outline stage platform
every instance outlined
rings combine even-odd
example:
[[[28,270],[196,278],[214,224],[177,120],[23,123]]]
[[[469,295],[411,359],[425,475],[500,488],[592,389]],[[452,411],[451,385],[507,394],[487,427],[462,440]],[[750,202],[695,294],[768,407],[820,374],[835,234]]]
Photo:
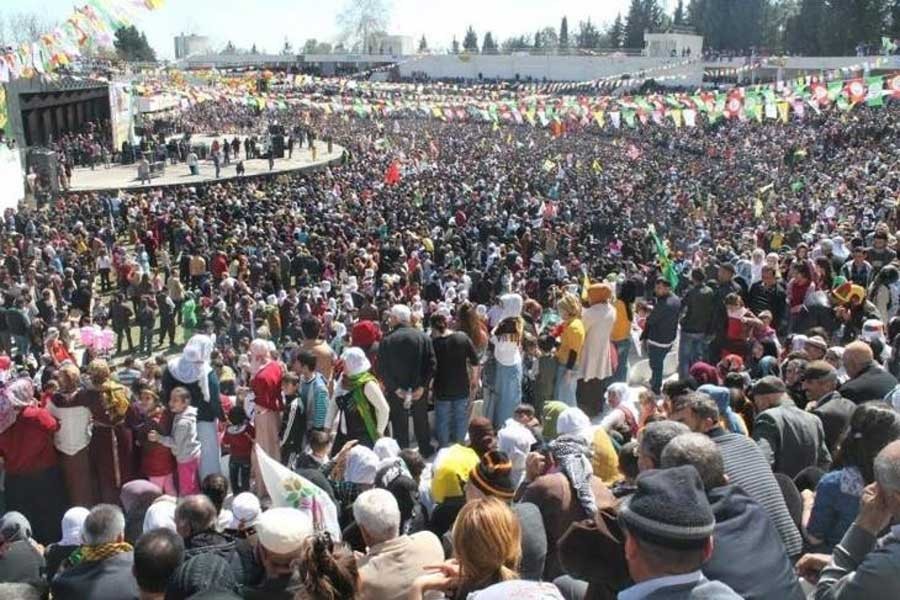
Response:
[[[153,178],[150,184],[141,184],[137,175],[137,165],[115,165],[107,169],[102,165],[96,166],[94,170],[87,168],[78,168],[74,169],[69,191],[75,192],[151,188],[215,181],[215,168],[211,159],[199,161],[199,174],[195,176],[190,174],[188,166],[184,163],[166,165],[164,174]],[[288,160],[286,151],[284,159],[275,159],[273,171],[269,170],[267,158],[244,160],[245,177],[318,169],[339,162],[342,156],[343,148],[334,143],[331,154],[327,154],[327,143],[316,141],[316,161],[312,160],[311,150],[306,146],[301,150],[295,147],[292,158]],[[237,178],[235,163],[233,160],[230,165],[221,167],[219,181]],[[193,136],[193,142],[211,144],[212,138],[208,136]],[[231,140],[235,136],[231,135],[227,138]]]

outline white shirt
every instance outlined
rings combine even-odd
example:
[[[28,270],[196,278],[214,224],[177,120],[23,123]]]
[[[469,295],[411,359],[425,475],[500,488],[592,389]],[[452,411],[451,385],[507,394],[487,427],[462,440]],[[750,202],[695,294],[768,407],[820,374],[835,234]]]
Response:
[[[89,409],[81,406],[67,407],[57,407],[52,401],[48,403],[48,411],[58,420],[60,428],[54,435],[54,444],[57,450],[71,457],[89,445],[92,434],[92,416]]]
[[[634,585],[620,592],[617,596],[617,600],[639,600],[645,598],[657,590],[667,587],[699,582],[704,578],[701,571],[698,570],[693,572],[680,575],[666,576],[650,579]]]

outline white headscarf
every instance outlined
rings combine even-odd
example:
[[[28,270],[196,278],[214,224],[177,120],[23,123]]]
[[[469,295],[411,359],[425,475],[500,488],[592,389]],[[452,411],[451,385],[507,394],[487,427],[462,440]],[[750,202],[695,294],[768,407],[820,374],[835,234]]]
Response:
[[[526,458],[532,447],[536,443],[536,439],[531,430],[514,419],[510,418],[506,420],[505,424],[497,433],[498,450],[507,454],[512,464],[511,476],[514,484],[520,483],[525,473],[525,466]]]
[[[83,543],[81,535],[83,524],[90,511],[83,507],[77,506],[69,509],[64,515],[61,523],[62,533],[62,537],[58,544],[62,546],[79,546]]]
[[[154,529],[166,528],[173,531],[177,531],[174,520],[176,504],[173,500],[165,499],[156,502],[149,507],[145,515],[143,526],[143,534]]]
[[[378,456],[370,449],[364,446],[355,446],[349,451],[344,478],[346,481],[358,484],[374,484],[379,462]]]
[[[214,344],[209,336],[198,334],[190,338],[181,355],[169,361],[168,370],[173,377],[180,382],[186,384],[198,383],[205,401],[209,402],[210,398],[209,385],[209,375],[212,370],[210,360]]]

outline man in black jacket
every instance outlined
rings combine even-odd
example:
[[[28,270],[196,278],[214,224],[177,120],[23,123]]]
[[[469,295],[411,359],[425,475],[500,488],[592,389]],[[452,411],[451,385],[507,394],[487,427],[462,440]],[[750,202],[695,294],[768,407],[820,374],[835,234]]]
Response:
[[[782,285],[777,281],[776,274],[773,268],[769,266],[763,266],[761,273],[761,280],[753,284],[749,289],[747,306],[757,316],[764,311],[768,311],[773,315],[772,326],[777,331],[782,331],[786,324],[784,320],[787,304],[786,293]]]
[[[715,442],[700,433],[686,433],[671,440],[662,452],[661,467],[665,469],[685,465],[692,465],[697,469],[704,486],[707,498],[715,516],[714,542],[712,555],[701,570],[708,579],[724,582],[743,598],[752,600],[774,598],[789,600],[801,600],[805,597],[785,548],[771,519],[764,509],[737,485],[728,483],[722,455]],[[751,553],[755,558],[754,569],[748,570],[743,560]]]
[[[715,294],[712,317],[712,328],[713,338],[709,350],[709,362],[714,365],[719,361],[725,338],[728,320],[725,299],[733,293],[744,296],[740,285],[734,281],[735,267],[730,263],[725,262],[719,265],[717,273],[717,282],[713,289]]]
[[[826,439],[826,443],[831,453],[835,454],[840,436],[849,423],[857,405],[837,392],[838,382],[837,370],[827,361],[818,360],[808,364],[804,372],[802,385],[807,397],[806,409],[819,417],[822,421]]]
[[[671,349],[677,334],[678,318],[681,311],[681,301],[679,297],[672,293],[671,284],[667,279],[661,277],[656,280],[655,288],[656,304],[647,319],[645,327],[641,335],[641,340],[645,342],[651,370],[651,388],[656,394],[660,394],[663,375],[665,357]]]
[[[688,291],[683,300],[684,313],[681,319],[681,334],[678,352],[679,366],[679,378],[684,379],[688,377],[690,367],[696,362],[706,360],[709,342],[712,332],[712,317],[715,298],[713,290],[706,282],[704,272],[700,269],[694,269],[691,273],[691,280],[693,285]]]
[[[875,362],[873,352],[870,346],[864,342],[858,341],[846,345],[842,359],[843,365],[850,379],[842,385],[839,391],[842,396],[858,404],[874,400],[882,400],[898,383],[896,378]]]
[[[377,371],[384,384],[390,409],[390,419],[393,435],[402,449],[409,446],[409,412],[413,413],[414,427],[420,453],[425,459],[433,453],[427,416],[427,400],[425,393],[435,370],[436,360],[431,339],[423,332],[411,326],[411,311],[406,305],[396,305],[391,309],[389,322],[392,330],[380,343],[378,352]]]

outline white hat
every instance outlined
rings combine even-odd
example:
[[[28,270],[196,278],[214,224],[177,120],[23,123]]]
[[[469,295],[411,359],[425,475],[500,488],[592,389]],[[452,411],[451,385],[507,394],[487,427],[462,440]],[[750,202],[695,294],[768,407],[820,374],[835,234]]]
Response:
[[[352,347],[345,350],[342,356],[345,367],[345,373],[351,377],[367,371],[371,368],[371,364],[362,348]]]
[[[557,419],[557,435],[574,434],[576,435],[581,434],[590,428],[590,420],[587,416],[581,409],[574,407],[570,407],[563,411]]]
[[[375,442],[373,450],[380,460],[397,457],[399,455],[400,449],[398,442],[394,438],[388,437],[383,437]]]
[[[232,516],[231,520],[228,526],[229,529],[238,529],[255,525],[259,517],[261,510],[260,502],[257,496],[249,492],[243,492],[234,497],[231,508]]]
[[[314,533],[312,518],[306,513],[293,508],[283,507],[269,509],[261,514],[256,523],[256,530],[259,544],[271,553],[285,555],[298,551],[305,540]]]

